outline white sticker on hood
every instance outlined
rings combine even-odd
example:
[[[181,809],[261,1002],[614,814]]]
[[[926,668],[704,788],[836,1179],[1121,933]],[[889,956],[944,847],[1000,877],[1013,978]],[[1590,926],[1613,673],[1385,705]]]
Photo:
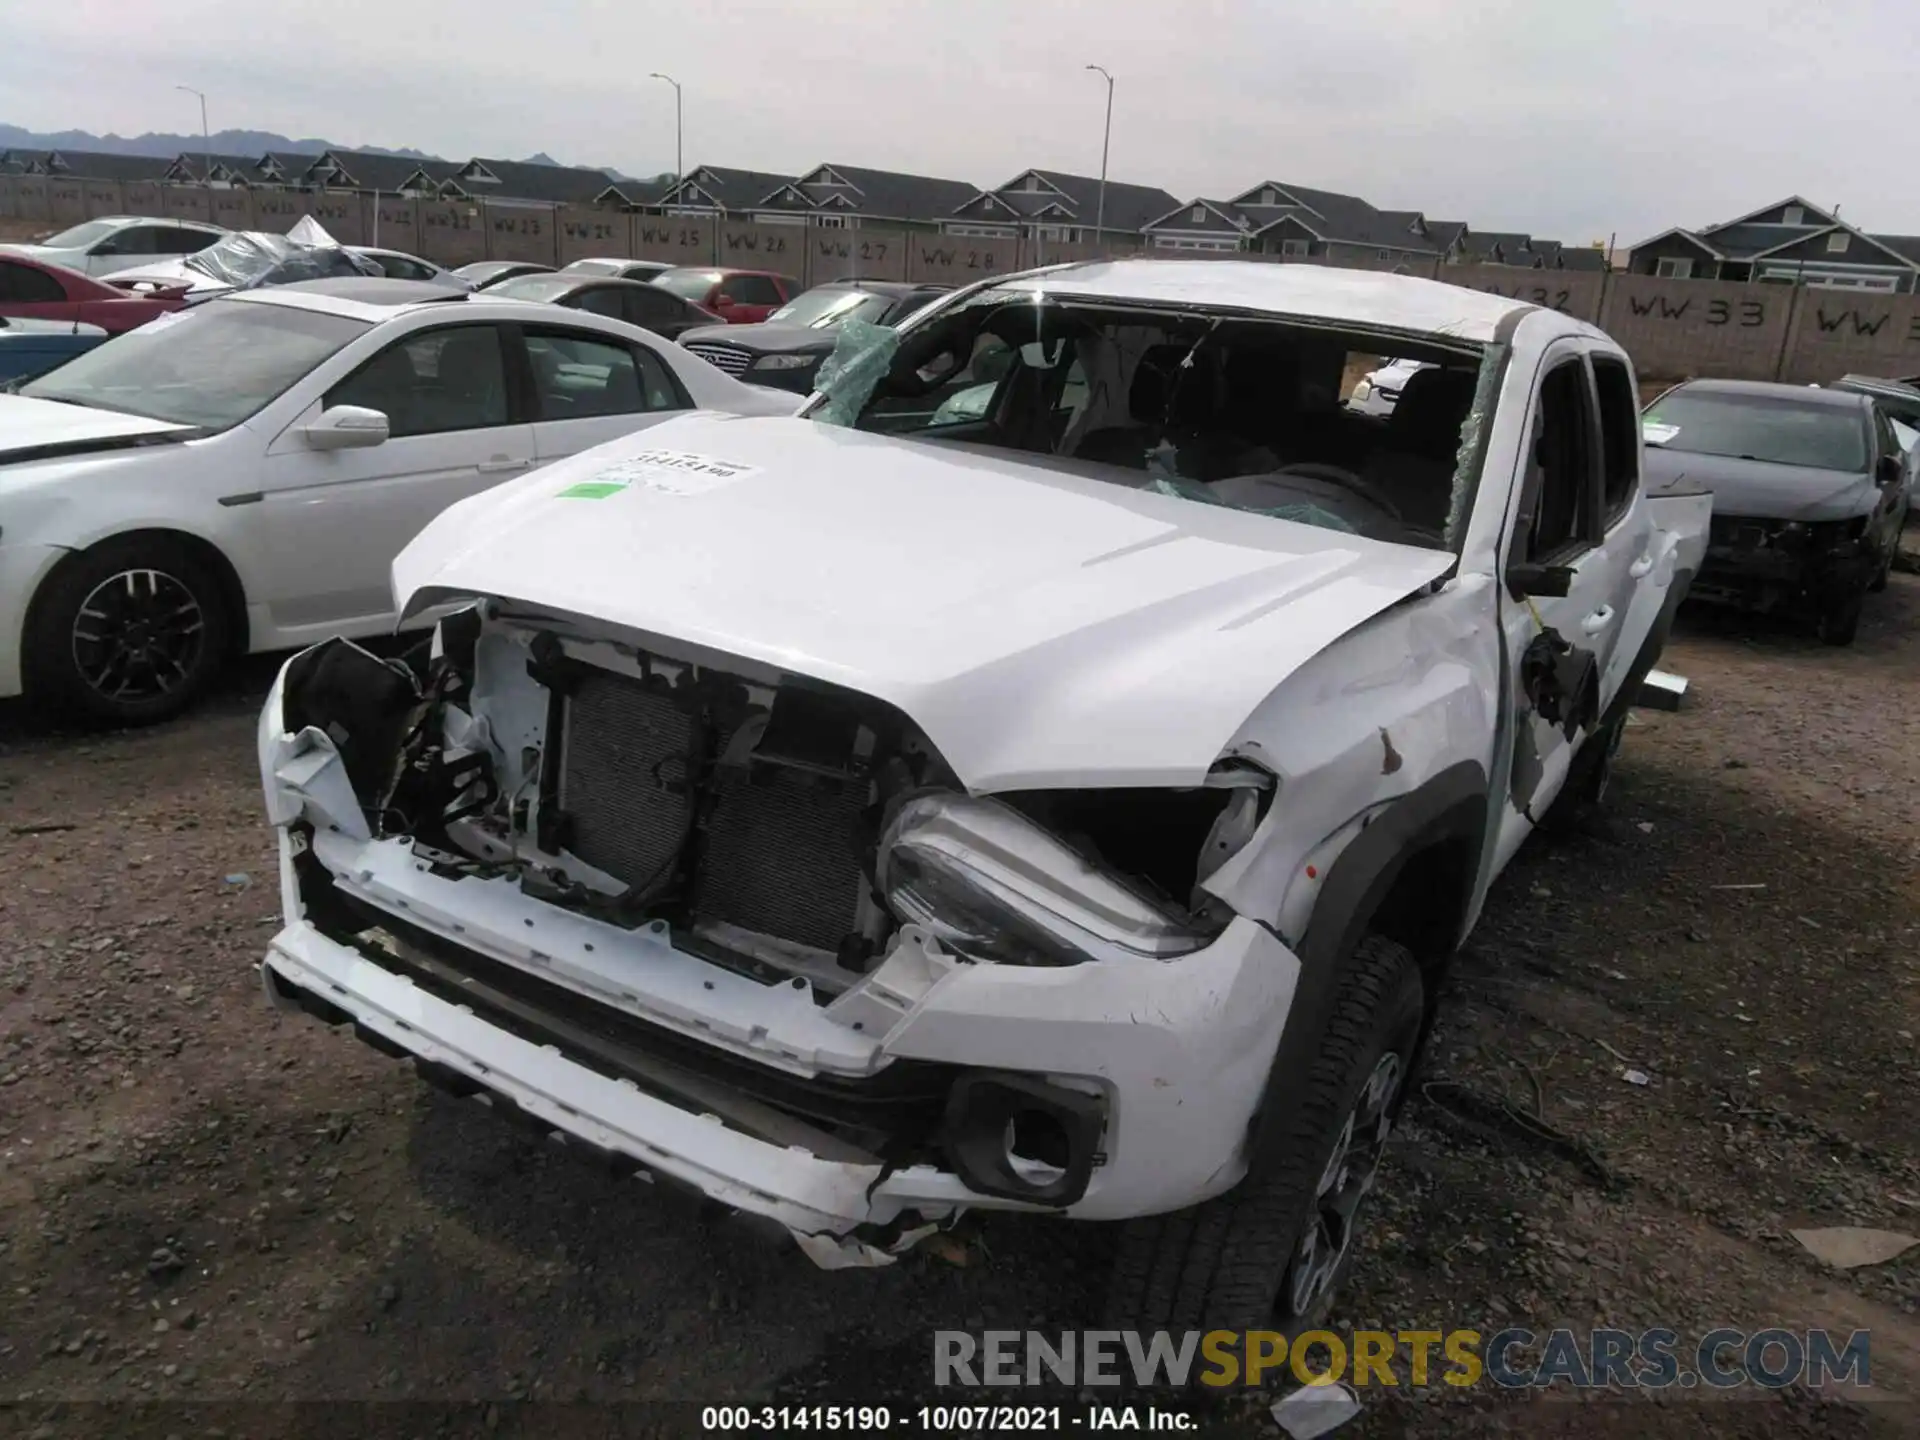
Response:
[[[703,494],[757,473],[760,467],[728,461],[704,454],[660,449],[643,451],[605,467],[559,493],[563,495],[589,495],[597,499],[635,485],[661,493],[686,496]]]

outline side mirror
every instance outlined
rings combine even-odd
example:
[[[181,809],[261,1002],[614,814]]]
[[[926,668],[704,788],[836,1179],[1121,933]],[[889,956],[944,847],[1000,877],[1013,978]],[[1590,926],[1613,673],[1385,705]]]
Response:
[[[713,303],[717,307],[725,308],[733,306],[736,302],[732,296],[723,292],[715,296]]]
[[[1903,474],[1903,463],[1900,456],[1893,455],[1880,457],[1876,467],[1876,483],[1884,488],[1898,484]]]
[[[1511,564],[1507,569],[1506,579],[1510,592],[1516,597],[1563,598],[1569,594],[1574,572],[1569,566],[1549,566],[1528,562]]]
[[[302,428],[302,436],[311,448],[324,451],[379,446],[389,439],[389,420],[385,413],[368,407],[340,405],[326,408],[313,422]]]

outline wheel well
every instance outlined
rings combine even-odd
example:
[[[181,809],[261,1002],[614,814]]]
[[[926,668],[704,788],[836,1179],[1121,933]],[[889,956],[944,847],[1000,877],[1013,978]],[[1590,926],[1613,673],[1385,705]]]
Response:
[[[1434,840],[1408,856],[1372,916],[1368,929],[1404,945],[1418,959],[1430,998],[1455,949],[1464,925],[1479,857],[1473,837],[1456,835]]]
[[[148,542],[172,546],[204,566],[219,588],[221,602],[228,612],[230,641],[233,654],[244,655],[249,649],[247,600],[243,584],[230,561],[218,547],[196,535],[164,528],[153,528],[115,534],[84,550],[71,551],[42,582],[29,607],[29,614],[51,581],[67,566],[106,545],[127,545]]]

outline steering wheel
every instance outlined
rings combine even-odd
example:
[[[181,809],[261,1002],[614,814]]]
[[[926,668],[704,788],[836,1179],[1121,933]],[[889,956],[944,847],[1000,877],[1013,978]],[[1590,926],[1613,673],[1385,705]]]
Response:
[[[1291,475],[1328,482],[1346,490],[1385,513],[1397,523],[1406,523],[1397,505],[1375,486],[1350,470],[1331,464],[1315,462],[1299,462],[1286,465],[1272,473],[1279,476]]]

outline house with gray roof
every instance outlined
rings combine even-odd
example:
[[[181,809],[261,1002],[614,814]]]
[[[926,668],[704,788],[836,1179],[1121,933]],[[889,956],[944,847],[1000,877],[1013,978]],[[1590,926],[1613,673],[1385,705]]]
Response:
[[[483,199],[537,203],[616,206],[629,209],[653,203],[659,197],[651,182],[618,180],[601,169],[476,157],[461,165],[446,165],[447,174],[437,186],[442,198],[465,200]]]
[[[744,218],[749,216],[767,196],[796,181],[797,176],[700,164],[669,185],[656,201],[654,206],[668,213],[701,213]]]
[[[1179,207],[1178,199],[1161,188],[1107,179],[1103,198],[1099,178],[1049,170],[1031,169],[990,190],[979,190],[956,208],[940,227],[945,234],[987,238],[1023,236],[1064,243],[1091,242],[1100,236],[1138,238],[1148,223]]]
[[[828,228],[859,228],[864,222],[899,228],[934,230],[959,207],[978,193],[978,187],[970,182],[836,164],[822,164],[771,189],[751,210],[752,219],[761,223],[811,224]]]
[[[456,167],[441,161],[428,161],[376,152],[331,149],[314,158],[296,182],[307,188],[331,190],[343,189],[395,195],[420,197],[432,195]]]
[[[164,157],[70,150],[26,151],[15,150],[7,153],[21,166],[17,173],[50,177],[127,182],[156,182],[163,179],[172,162]]]
[[[1837,209],[1827,210],[1796,195],[1733,219],[1697,228],[1675,227],[1632,246],[1627,268],[1633,273],[1679,278],[1704,278],[1902,293],[1920,291],[1920,237],[1873,235],[1840,218]]]
[[[254,187],[265,183],[257,168],[257,157],[216,153],[208,155],[197,152],[184,152],[174,158],[162,178],[165,183],[198,185],[210,183],[216,188]]]
[[[1335,262],[1431,262],[1445,255],[1466,229],[1449,223],[1440,239],[1420,211],[1382,210],[1357,196],[1268,180],[1224,201],[1203,197],[1175,207],[1148,222],[1142,229],[1155,249],[1213,252],[1237,250]]]

